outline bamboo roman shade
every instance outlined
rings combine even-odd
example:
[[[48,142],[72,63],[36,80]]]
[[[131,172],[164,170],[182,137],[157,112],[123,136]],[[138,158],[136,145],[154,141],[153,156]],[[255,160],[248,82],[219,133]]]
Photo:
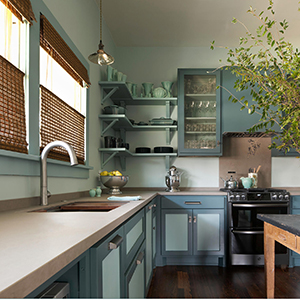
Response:
[[[84,152],[84,137],[85,129],[84,131],[85,117],[54,94],[43,86],[40,86],[41,90],[41,126],[40,130],[41,136],[41,143],[40,150],[41,152],[48,143],[57,140],[61,140],[67,142],[74,148],[79,164],[84,164],[85,153]],[[60,160],[69,161],[69,156],[66,150],[60,147],[51,150],[48,157]]]
[[[81,62],[66,43],[43,14],[40,17],[40,46],[58,63],[68,72],[82,87],[84,81],[87,85],[91,85],[90,84],[89,78],[87,70]]]
[[[22,19],[22,15],[30,24],[32,24],[32,20],[36,21],[32,8],[30,0],[0,0],[8,9],[10,9],[13,14],[21,21],[23,21]]]
[[[25,101],[24,88],[24,75],[26,75],[3,57],[0,55],[0,149],[2,149],[24,153],[28,153],[26,137]]]

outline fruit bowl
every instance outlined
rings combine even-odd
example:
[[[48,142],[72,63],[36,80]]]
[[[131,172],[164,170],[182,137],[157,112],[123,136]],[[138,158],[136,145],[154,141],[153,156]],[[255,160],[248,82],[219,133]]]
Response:
[[[109,194],[117,195],[118,194],[122,194],[121,190],[119,189],[126,185],[129,179],[129,177],[128,175],[116,176],[104,176],[100,175],[100,180],[101,182],[105,187],[109,188]]]

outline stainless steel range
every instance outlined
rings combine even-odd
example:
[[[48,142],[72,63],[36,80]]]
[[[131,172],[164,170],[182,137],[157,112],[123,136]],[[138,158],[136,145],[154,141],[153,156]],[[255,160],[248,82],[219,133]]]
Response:
[[[229,225],[228,235],[229,261],[231,265],[264,265],[264,253],[263,222],[256,218],[257,214],[285,214],[289,213],[289,207],[290,195],[286,190],[269,188],[267,189],[234,189],[230,190],[220,189],[228,192],[228,227]],[[287,248],[278,243],[275,243],[276,265],[288,265],[288,252]]]

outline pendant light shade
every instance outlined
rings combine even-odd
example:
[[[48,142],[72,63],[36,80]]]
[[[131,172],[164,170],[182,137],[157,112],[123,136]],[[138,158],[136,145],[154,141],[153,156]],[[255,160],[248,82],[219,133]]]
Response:
[[[105,52],[104,50],[104,46],[102,42],[102,0],[100,0],[100,39],[99,48],[96,53],[89,55],[88,59],[92,62],[96,64],[103,65],[109,65],[113,63],[114,62],[114,58],[110,55]]]

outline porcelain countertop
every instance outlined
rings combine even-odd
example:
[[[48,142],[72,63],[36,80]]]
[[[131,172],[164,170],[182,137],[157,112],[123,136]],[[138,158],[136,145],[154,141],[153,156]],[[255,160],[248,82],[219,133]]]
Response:
[[[1,243],[0,252],[0,298],[23,298],[87,250],[92,246],[142,208],[154,198],[157,194],[166,195],[227,195],[217,189],[194,189],[175,193],[168,193],[163,190],[153,191],[140,190],[124,191],[123,195],[140,195],[143,200],[135,201],[131,201],[115,209],[108,212],[31,212],[42,207],[40,206],[19,210],[4,212],[0,213],[0,239]],[[108,195],[103,193],[101,198],[80,198],[79,201],[103,200],[107,200]],[[74,200],[67,202],[74,202]]]

